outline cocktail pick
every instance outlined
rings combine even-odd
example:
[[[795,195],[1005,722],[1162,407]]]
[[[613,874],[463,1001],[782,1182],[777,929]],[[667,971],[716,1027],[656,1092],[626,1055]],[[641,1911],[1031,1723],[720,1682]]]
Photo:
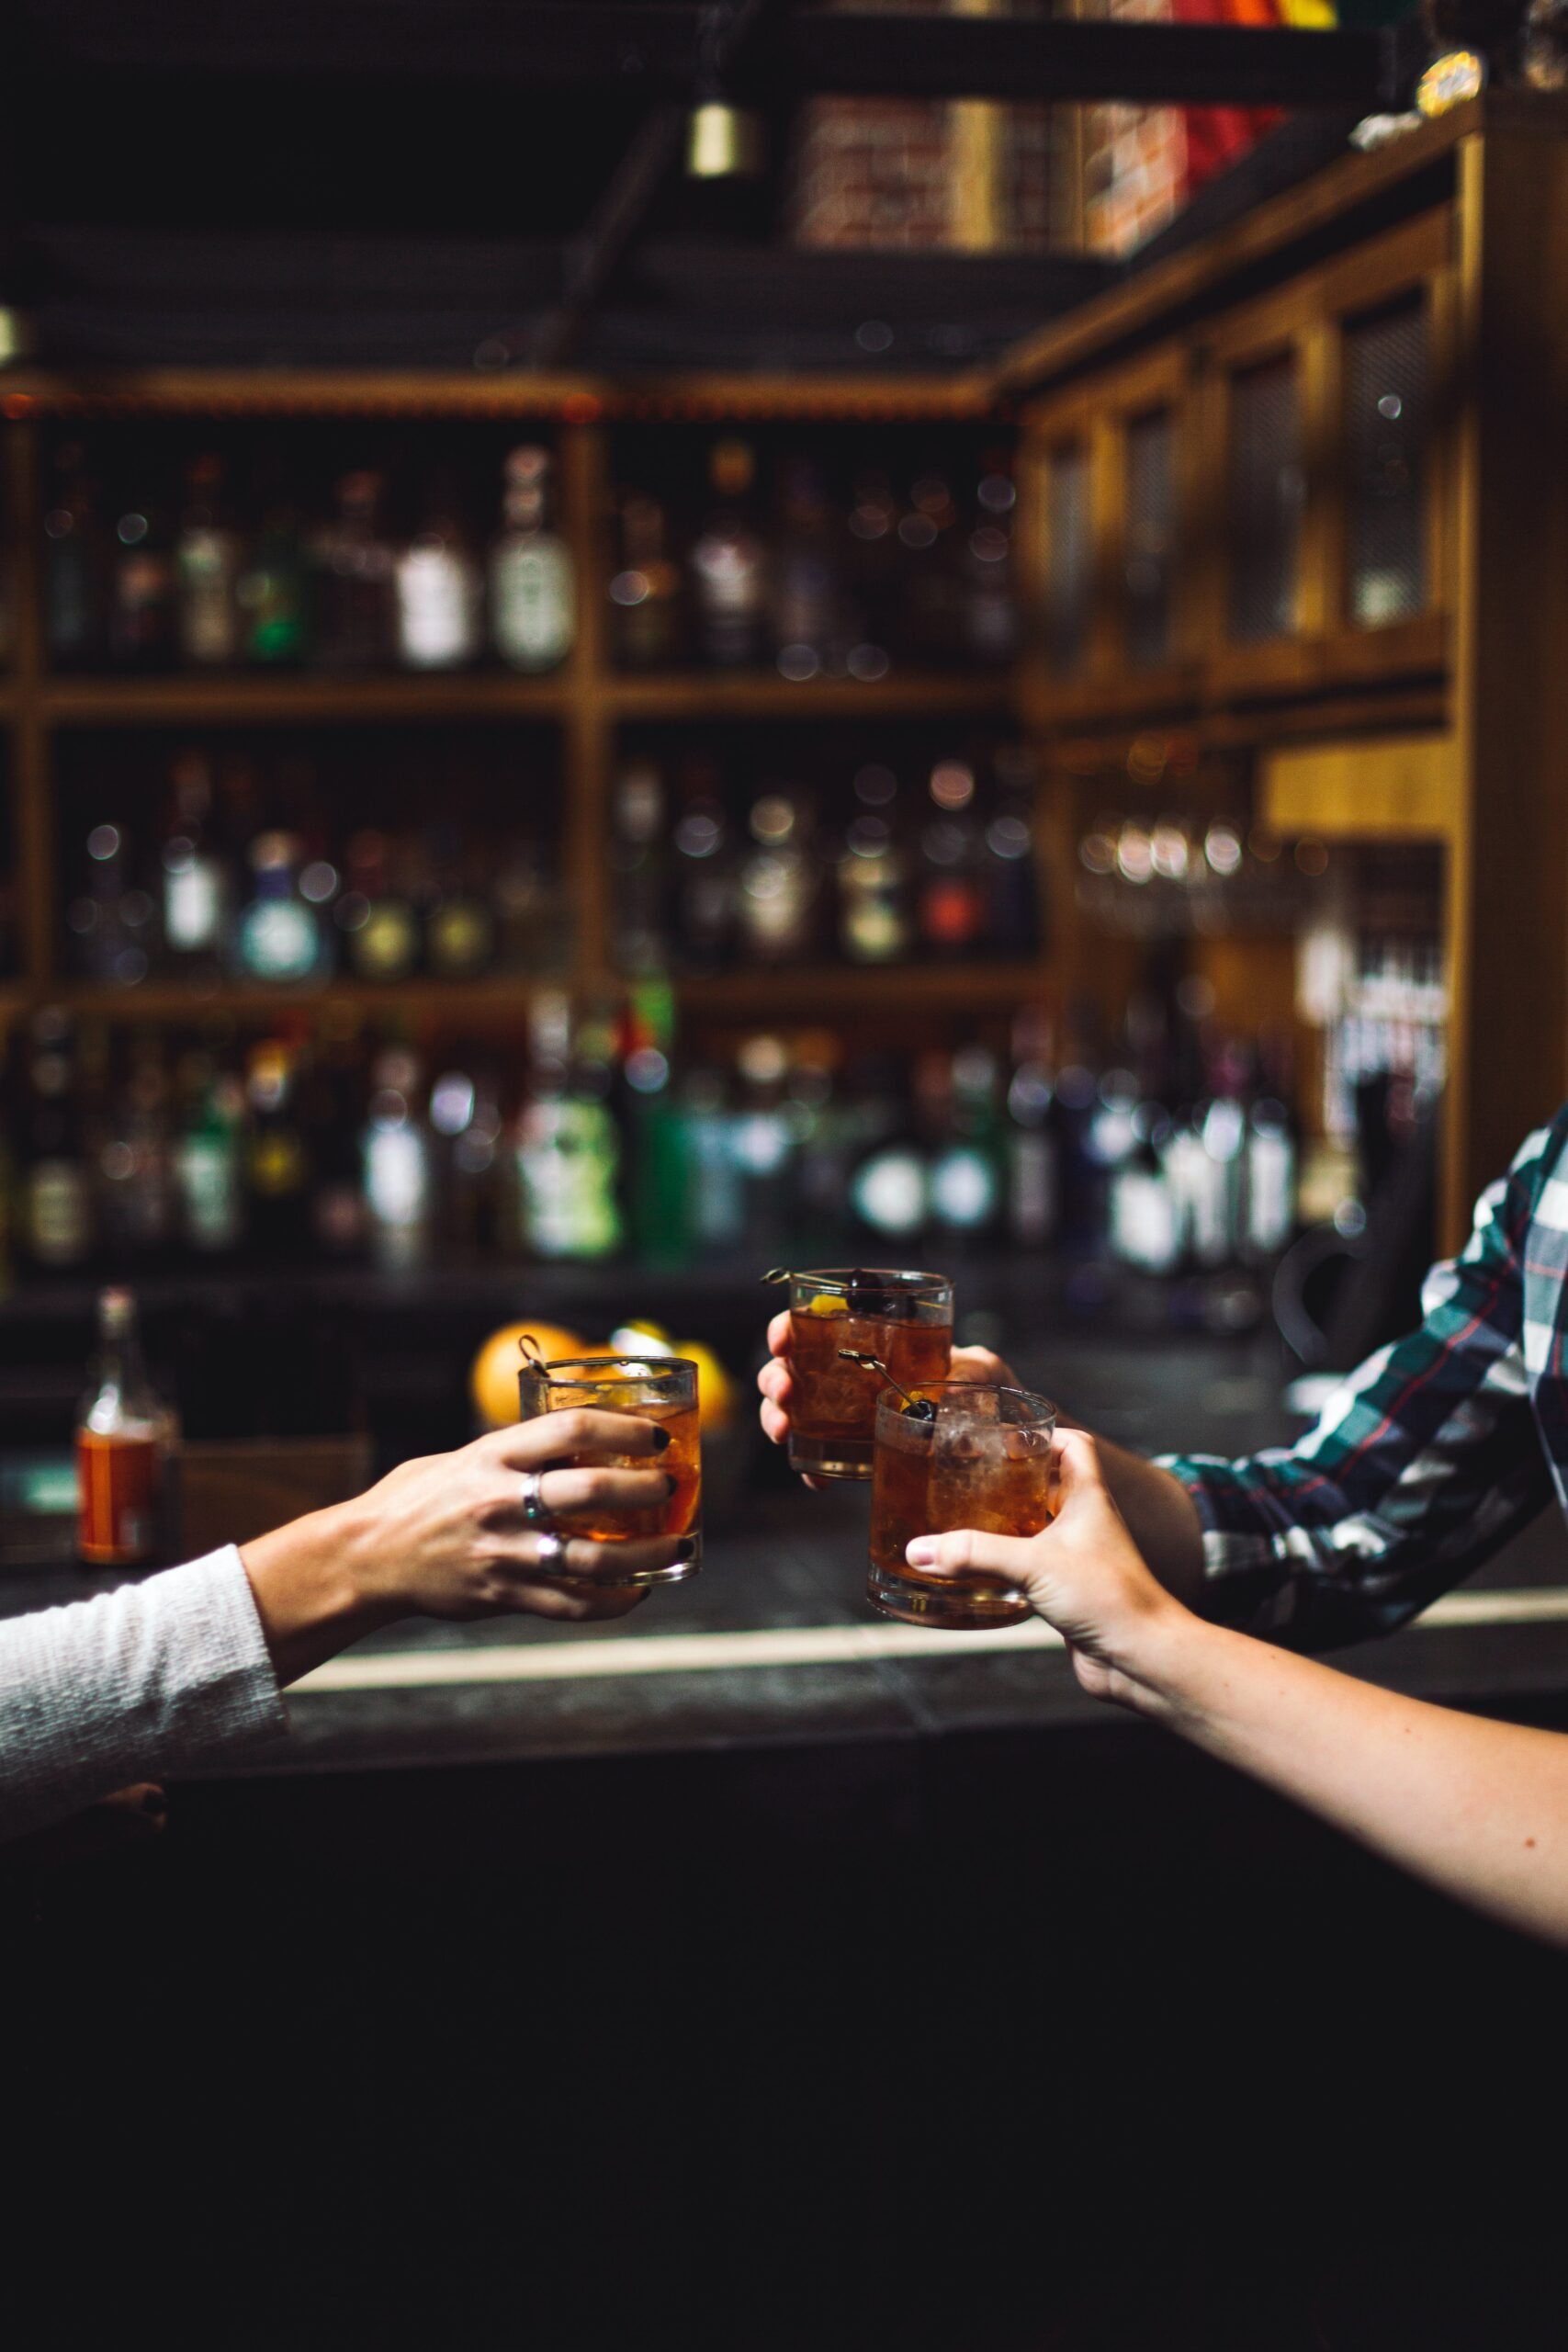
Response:
[[[546,1358],[535,1335],[530,1332],[525,1332],[520,1335],[518,1343],[520,1351],[527,1363],[534,1368],[544,1369],[546,1365]]]
[[[936,1407],[931,1400],[916,1398],[893,1376],[881,1360],[870,1352],[841,1347],[837,1352],[840,1359],[852,1362],[862,1368],[874,1370],[905,1398],[909,1416],[933,1421],[936,1416]]]
[[[851,1271],[848,1280],[842,1283],[814,1273],[807,1277],[817,1284],[820,1290],[840,1293],[848,1293],[865,1283],[868,1278],[864,1271],[857,1268]],[[775,1268],[768,1271],[760,1279],[765,1283],[780,1283],[795,1279],[794,1270]]]

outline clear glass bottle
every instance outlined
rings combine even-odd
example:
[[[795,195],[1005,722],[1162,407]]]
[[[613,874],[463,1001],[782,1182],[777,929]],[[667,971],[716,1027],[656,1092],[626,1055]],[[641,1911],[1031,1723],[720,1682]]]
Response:
[[[69,1015],[58,1007],[40,1009],[32,1025],[18,1239],[33,1265],[48,1272],[79,1268],[89,1257],[94,1242],[93,1195],[72,1052],[72,1026]]]
[[[710,461],[710,477],[716,503],[691,554],[701,654],[707,662],[721,668],[750,665],[760,660],[765,607],[766,550],[750,522],[748,511],[755,473],[754,453],[747,442],[732,439],[715,444]]]
[[[821,867],[809,841],[804,809],[795,795],[774,791],[758,797],[748,819],[753,846],[740,863],[739,905],[742,946],[750,961],[775,964],[806,959],[814,944],[816,907]]]
[[[212,837],[212,786],[209,764],[203,753],[194,751],[176,759],[172,776],[172,808],[161,854],[163,873],[163,939],[168,960],[183,973],[215,965],[227,921],[227,875]]]
[[[394,582],[395,554],[381,527],[385,486],[381,474],[362,468],[344,475],[336,486],[336,514],[313,536],[310,548],[314,664],[320,668],[339,673],[364,673],[392,665],[396,630]]]
[[[416,670],[446,670],[468,666],[480,650],[481,582],[479,570],[464,526],[455,486],[444,474],[435,479],[426,503],[424,526],[398,557],[396,564],[397,654],[401,666]]]
[[[363,1143],[364,1188],[367,1226],[374,1261],[388,1271],[404,1272],[422,1263],[428,1253],[433,1200],[431,1137],[419,1103],[419,1069],[412,1054],[397,1048],[379,1056],[372,1069],[372,1092]]]
[[[263,982],[305,981],[320,975],[326,960],[321,928],[315,911],[299,891],[297,874],[300,847],[295,835],[273,831],[260,835],[251,847],[250,861],[254,876],[254,892],[238,924],[234,947],[241,977]]]
[[[680,660],[683,643],[682,573],[669,553],[668,522],[663,505],[650,494],[634,493],[626,499],[621,508],[622,565],[610,581],[608,593],[617,614],[616,641],[620,661],[627,669],[647,670],[671,666]]]
[[[79,1506],[78,1547],[82,1559],[90,1566],[118,1568],[145,1565],[155,1557],[161,1544],[168,1462],[177,1428],[173,1411],[151,1384],[143,1362],[134,1299],[129,1291],[118,1288],[102,1291],[98,1303],[98,1347],[76,1423],[75,1447]]]
[[[157,670],[170,667],[175,651],[176,573],[172,533],[163,505],[154,494],[133,500],[118,516],[110,571],[108,625],[109,655],[114,666],[135,670]]]
[[[491,546],[489,569],[491,629],[495,650],[508,666],[524,674],[538,674],[558,667],[569,656],[576,636],[576,586],[573,559],[565,540],[551,527],[550,499],[551,457],[547,449],[531,444],[513,450],[504,462],[503,526]]]

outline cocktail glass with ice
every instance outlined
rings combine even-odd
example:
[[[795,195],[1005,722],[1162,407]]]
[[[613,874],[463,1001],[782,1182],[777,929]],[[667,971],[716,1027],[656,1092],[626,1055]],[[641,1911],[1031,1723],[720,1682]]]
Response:
[[[907,1388],[945,1380],[951,1362],[953,1292],[947,1277],[912,1271],[854,1268],[820,1270],[791,1274],[789,1360],[794,1382],[789,1456],[793,1469],[824,1478],[869,1479],[872,1474],[877,1399],[884,1385],[880,1375],[843,1358],[845,1349],[874,1357]]]
[[[909,1567],[904,1554],[912,1538],[968,1528],[1023,1538],[1038,1533],[1055,1514],[1055,1406],[1017,1387],[950,1381],[910,1385],[918,1404],[933,1408],[925,1416],[887,1385],[881,1388],[876,1414],[868,1598],[882,1613],[923,1626],[979,1630],[1020,1623],[1031,1613],[1025,1598],[999,1578],[979,1570],[939,1576]]]

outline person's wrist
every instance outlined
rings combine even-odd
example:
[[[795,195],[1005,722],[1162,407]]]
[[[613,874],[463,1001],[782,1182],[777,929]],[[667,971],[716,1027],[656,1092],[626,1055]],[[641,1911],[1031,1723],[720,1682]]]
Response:
[[[314,1514],[314,1525],[325,1572],[333,1587],[335,1608],[355,1629],[352,1639],[409,1614],[409,1603],[397,1591],[389,1572],[389,1550],[384,1539],[378,1541],[377,1519],[363,1494]]]
[[[1128,1699],[1141,1712],[1157,1716],[1179,1714],[1201,1673],[1205,1650],[1213,1629],[1160,1587],[1156,1596],[1141,1605],[1117,1645],[1116,1668],[1126,1681]]]

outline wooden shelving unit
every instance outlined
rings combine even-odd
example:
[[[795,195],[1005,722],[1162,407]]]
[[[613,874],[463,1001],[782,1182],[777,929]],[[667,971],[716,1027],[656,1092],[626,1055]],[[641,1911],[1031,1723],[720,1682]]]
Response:
[[[896,671],[878,680],[792,680],[773,673],[622,673],[605,641],[612,507],[607,428],[612,417],[960,422],[986,413],[974,383],[816,379],[771,382],[714,379],[613,390],[574,379],[500,380],[293,373],[261,379],[187,370],[152,370],[118,377],[29,373],[8,378],[0,408],[10,507],[18,542],[16,662],[0,688],[0,721],[9,732],[24,967],[0,996],[0,1020],[47,999],[119,1023],[309,1015],[332,1007],[415,1021],[491,1023],[521,1016],[536,978],[379,986],[341,978],[305,988],[200,989],[158,978],[122,990],[81,987],[60,968],[54,788],[55,744],[68,730],[498,724],[556,729],[562,789],[562,887],[573,905],[574,963],[554,981],[580,994],[609,989],[608,805],[621,728],[638,724],[1007,718],[1012,706],[1010,675]],[[579,636],[569,662],[554,675],[530,680],[487,669],[454,674],[335,676],[302,672],[153,675],[51,674],[42,650],[39,517],[44,433],[53,419],[293,419],[322,416],[470,421],[516,417],[547,420],[557,446],[561,527],[572,548],[579,581]],[[899,999],[982,1004],[1014,1001],[1041,984],[1035,967],[933,972],[866,972],[829,966],[786,972],[751,971],[677,983],[677,1001],[706,1015],[843,1012]]]
[[[860,1008],[995,1008],[1120,970],[1116,950],[1087,937],[1073,903],[1078,829],[1141,731],[1163,731],[1256,766],[1261,786],[1329,839],[1368,839],[1377,795],[1358,798],[1370,752],[1412,737],[1431,777],[1415,838],[1448,852],[1448,961],[1453,1000],[1442,1227],[1457,1241],[1469,1201],[1568,1088],[1568,791],[1561,774],[1568,730],[1568,327],[1558,290],[1568,258],[1568,106],[1512,94],[1484,97],[1372,155],[1347,157],[1026,340],[988,378],[593,379],[150,370],[8,374],[0,389],[0,430],[17,561],[14,670],[1,684],[23,923],[23,971],[0,992],[0,1017],[58,990],[53,780],[56,741],[69,729],[483,720],[557,729],[565,791],[562,884],[574,912],[573,988],[605,986],[610,933],[606,812],[623,729],[674,722],[1010,718],[1043,750],[1039,832],[1052,888],[1051,966],[754,971],[679,982],[678,1001],[699,1017],[837,1017]],[[84,679],[46,675],[39,630],[39,433],[51,419],[180,418],[548,419],[558,454],[563,520],[580,570],[580,636],[558,677]],[[1018,572],[1030,642],[1010,678],[894,673],[874,684],[616,672],[606,643],[612,424],[767,418],[861,424],[996,419],[1021,435]],[[1357,324],[1400,302],[1418,306],[1428,359],[1431,424],[1420,602],[1383,617],[1351,609],[1347,366]],[[1292,356],[1301,412],[1299,566],[1289,616],[1270,636],[1238,643],[1229,587],[1230,422],[1238,381],[1281,353]],[[1128,438],[1153,407],[1172,417],[1180,572],[1170,643],[1157,662],[1134,664],[1128,627]],[[1052,450],[1077,435],[1089,466],[1086,654],[1070,676],[1052,669],[1043,611],[1053,551],[1044,481]],[[506,1018],[527,985],[502,980],[474,988],[277,993],[277,1006],[332,1001]],[[174,1019],[190,999],[154,984],[111,1001],[117,1016]],[[1282,747],[1333,755],[1291,772],[1270,760]],[[1298,782],[1324,774],[1337,779],[1320,807]],[[213,1001],[271,1011],[275,1000],[232,991]]]

